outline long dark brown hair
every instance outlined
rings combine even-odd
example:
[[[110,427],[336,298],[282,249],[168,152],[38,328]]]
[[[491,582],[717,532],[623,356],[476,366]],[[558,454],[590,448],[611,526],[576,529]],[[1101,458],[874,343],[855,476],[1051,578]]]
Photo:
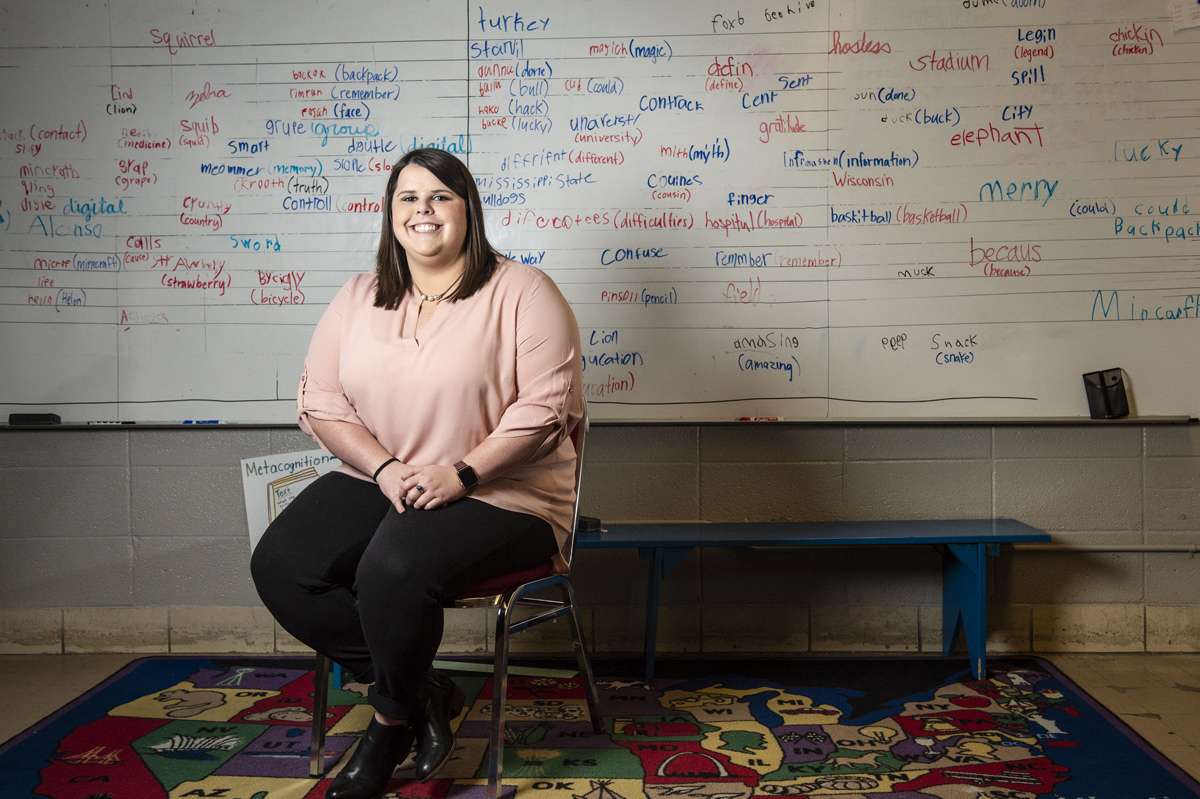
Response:
[[[464,273],[454,290],[445,297],[446,302],[467,298],[488,282],[495,270],[498,254],[488,241],[485,234],[482,205],[474,180],[466,166],[456,157],[442,150],[431,148],[423,148],[410,151],[397,160],[390,173],[384,198],[381,236],[376,258],[377,284],[374,306],[395,310],[413,285],[406,253],[395,237],[393,230],[392,200],[400,173],[405,166],[414,165],[427,169],[445,186],[466,202],[467,232],[463,247],[466,257]]]

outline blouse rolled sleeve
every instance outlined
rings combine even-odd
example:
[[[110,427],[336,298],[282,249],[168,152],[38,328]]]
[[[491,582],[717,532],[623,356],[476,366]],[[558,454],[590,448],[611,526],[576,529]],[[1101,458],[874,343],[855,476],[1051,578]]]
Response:
[[[506,408],[492,436],[505,437],[544,435],[545,440],[536,453],[535,460],[556,450],[582,416],[582,380],[581,347],[577,322],[566,300],[548,278],[543,278],[523,300],[517,314],[516,384],[517,394],[515,401]]]
[[[321,444],[309,423],[309,418],[364,424],[347,398],[341,385],[340,370],[341,344],[347,293],[344,287],[335,297],[322,316],[311,339],[298,391],[297,410],[299,427],[308,436]]]

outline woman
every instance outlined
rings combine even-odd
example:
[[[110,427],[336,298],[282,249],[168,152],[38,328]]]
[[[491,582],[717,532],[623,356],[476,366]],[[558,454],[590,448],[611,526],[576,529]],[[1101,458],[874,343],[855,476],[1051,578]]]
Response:
[[[411,151],[397,161],[389,177],[375,273],[355,275],[336,295],[314,331],[298,392],[299,427],[343,463],[310,485],[271,524],[253,554],[252,573],[262,600],[289,633],[348,669],[361,682],[371,684],[367,699],[376,711],[354,754],[330,786],[329,799],[362,799],[378,795],[417,739],[417,776],[426,781],[449,759],[454,744],[449,720],[462,709],[462,691],[431,667],[441,636],[445,598],[478,581],[555,560],[559,568],[574,496],[574,451],[569,436],[582,410],[580,343],[575,317],[553,282],[540,271],[498,256],[485,237],[481,205],[472,175],[458,159],[437,149]]]

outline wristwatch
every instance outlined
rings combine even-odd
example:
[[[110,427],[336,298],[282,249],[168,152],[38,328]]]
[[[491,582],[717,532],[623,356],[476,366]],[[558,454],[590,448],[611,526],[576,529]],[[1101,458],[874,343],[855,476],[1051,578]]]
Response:
[[[479,484],[478,477],[472,467],[466,464],[463,460],[454,464],[459,481],[468,493]]]

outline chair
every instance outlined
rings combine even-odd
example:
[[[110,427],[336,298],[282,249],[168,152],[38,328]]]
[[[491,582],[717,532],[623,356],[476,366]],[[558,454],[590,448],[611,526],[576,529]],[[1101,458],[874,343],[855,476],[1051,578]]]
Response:
[[[572,587],[566,574],[555,574],[553,562],[548,561],[536,567],[491,579],[470,587],[448,601],[447,608],[497,607],[495,623],[494,664],[491,732],[490,737],[488,799],[499,799],[501,789],[510,639],[512,634],[563,616],[567,617],[573,639],[573,645],[594,731],[598,734],[604,732],[596,685],[587,654]],[[318,778],[324,775],[326,717],[330,661],[319,653],[316,657],[310,775]],[[578,523],[585,438],[588,424],[586,403],[583,415],[571,436],[577,453],[575,472],[576,497],[572,519],[572,531]],[[574,537],[572,533],[562,553],[570,566],[574,549]],[[534,615],[517,619],[517,608],[537,610]],[[554,590],[559,598],[540,598],[532,595]],[[341,675],[338,667],[334,680]]]

